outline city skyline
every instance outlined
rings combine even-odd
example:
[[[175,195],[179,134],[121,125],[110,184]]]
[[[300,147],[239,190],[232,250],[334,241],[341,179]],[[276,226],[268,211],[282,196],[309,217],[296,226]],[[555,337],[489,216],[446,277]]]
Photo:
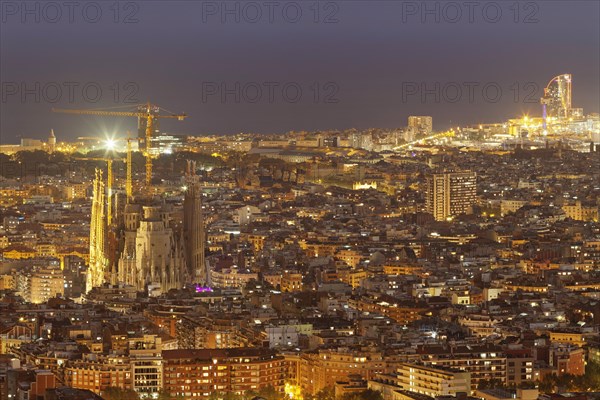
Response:
[[[17,143],[20,137],[44,138],[51,128],[64,139],[106,132],[134,130],[136,126],[124,120],[66,119],[52,113],[51,108],[107,108],[151,101],[190,116],[184,125],[163,124],[167,133],[198,135],[330,130],[401,127],[408,115],[432,115],[438,131],[459,125],[497,122],[525,114],[541,116],[539,101],[550,78],[563,73],[573,74],[573,105],[591,113],[599,111],[599,39],[597,21],[600,6],[595,2],[563,2],[523,3],[516,9],[500,2],[501,16],[496,23],[490,7],[474,9],[470,23],[468,9],[460,9],[461,18],[452,23],[453,10],[441,8],[437,2],[399,2],[378,2],[372,6],[359,2],[322,3],[317,14],[308,4],[302,7],[302,18],[296,22],[275,12],[273,20],[248,21],[250,9],[226,14],[221,2],[185,2],[181,9],[155,1],[120,10],[119,17],[106,7],[98,23],[91,23],[75,12],[73,24],[63,18],[54,24],[47,20],[52,10],[39,11],[40,23],[35,22],[36,15],[21,15],[22,10],[4,9],[0,40],[0,72],[3,85],[0,130],[2,144]],[[172,29],[153,31],[162,22]],[[440,7],[437,12],[426,14],[427,7]],[[298,90],[303,94],[297,102],[294,92]],[[183,62],[176,57],[185,54]]]
[[[88,0],[76,1],[0,0],[0,400],[600,400],[600,0],[585,1],[239,0]]]
[[[408,125],[399,125],[392,127],[374,127],[360,128],[360,130],[369,129],[398,130],[411,129],[411,119],[429,118],[429,133],[475,126],[506,124],[506,121],[522,119],[543,120],[545,125],[547,118],[563,118],[567,119],[574,116],[580,120],[598,114],[594,112],[588,112],[578,105],[574,108],[572,103],[573,91],[573,79],[571,74],[559,74],[549,80],[547,85],[542,85],[541,89],[532,82],[528,82],[523,88],[513,89],[512,96],[518,96],[519,91],[528,91],[527,96],[531,109],[525,110],[519,115],[511,115],[505,120],[472,122],[464,124],[449,124],[443,127],[437,126],[433,129],[433,116],[424,116],[407,115]],[[87,130],[88,134],[81,134],[74,137],[67,136],[65,141],[73,141],[79,137],[115,139],[122,140],[137,129],[140,141],[145,136],[146,128],[146,121],[142,118],[136,126],[117,115],[113,115],[118,122],[104,123],[97,117],[94,123],[103,125],[97,129]],[[451,82],[444,86],[435,86],[436,91],[431,91],[421,83],[409,82],[404,89],[408,92],[407,96],[415,95],[425,99],[430,97],[449,100],[455,98],[447,94],[449,90],[460,93],[465,96],[476,96],[474,90],[478,87],[478,83],[469,82],[461,84],[457,82]],[[83,109],[63,109],[51,108],[52,113],[89,114],[110,112],[138,112],[147,106],[143,104],[129,104],[115,107]],[[289,132],[244,132],[204,135],[197,135],[181,132],[175,133],[167,129],[161,131],[160,126],[156,120],[152,135],[158,139],[171,135],[182,136],[223,136],[240,134],[268,135],[288,133]],[[11,142],[7,141],[0,143],[5,145],[18,144],[24,139],[42,140],[48,138],[44,134],[29,136],[20,135]],[[568,100],[558,91],[563,91],[556,82],[560,82],[565,76],[568,81]],[[495,83],[489,81],[484,87],[486,91],[491,90],[495,93],[500,93],[501,87]],[[308,133],[356,130],[356,126],[342,129],[317,129]],[[533,96],[533,89],[537,94],[538,88],[543,95],[539,100]],[[165,111],[168,118],[178,117],[163,109],[163,118]],[[152,105],[157,109],[153,112],[159,119],[160,107]],[[486,97],[486,103],[495,103],[491,97]],[[118,127],[114,129],[105,127],[111,124]],[[243,87],[238,96],[244,97]],[[54,129],[50,129],[50,135],[55,136]],[[561,108],[561,114],[556,113],[557,107]],[[229,96],[234,94],[225,92],[224,96]],[[183,118],[187,118],[188,114],[182,113]],[[549,104],[552,111],[548,112]],[[571,111],[576,112],[570,116]],[[142,149],[143,141],[139,147]]]

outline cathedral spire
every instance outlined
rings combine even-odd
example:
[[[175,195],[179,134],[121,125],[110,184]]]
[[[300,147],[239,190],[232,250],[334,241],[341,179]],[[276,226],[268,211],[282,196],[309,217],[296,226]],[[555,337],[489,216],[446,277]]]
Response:
[[[102,285],[105,280],[105,270],[108,264],[106,253],[106,223],[105,206],[106,208],[105,188],[102,171],[96,168],[93,184],[93,194],[90,227],[90,251],[89,268],[86,280],[86,291],[88,292],[94,287]]]
[[[207,279],[204,255],[205,249],[205,231],[203,214],[202,209],[202,196],[199,179],[195,174],[196,169],[196,165],[195,161],[188,161],[187,168],[187,189],[185,193],[184,204],[184,225],[185,251],[188,273],[196,283],[205,283]]]

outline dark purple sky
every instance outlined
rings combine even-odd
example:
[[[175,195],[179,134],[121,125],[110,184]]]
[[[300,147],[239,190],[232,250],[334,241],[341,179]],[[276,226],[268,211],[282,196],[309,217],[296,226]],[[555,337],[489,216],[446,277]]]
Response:
[[[525,113],[540,114],[538,102],[546,83],[555,75],[572,72],[574,81],[574,105],[592,113],[600,110],[600,1],[474,1],[471,9],[462,2],[344,1],[280,1],[271,7],[268,2],[158,1],[119,2],[120,12],[115,16],[114,1],[81,2],[72,11],[59,0],[59,10],[35,1],[15,2],[1,0],[0,61],[2,87],[0,137],[2,143],[18,142],[20,137],[46,137],[52,127],[60,140],[136,129],[135,119],[102,118],[51,113],[51,107],[92,108],[127,106],[127,100],[151,101],[175,112],[185,111],[190,117],[184,122],[167,122],[161,126],[167,132],[197,135],[248,132],[270,133],[305,130],[406,126],[407,115],[433,115],[436,130],[453,125],[499,121]],[[96,88],[103,90],[95,103]],[[258,9],[263,15],[254,23]],[[70,99],[69,85],[75,85]],[[299,89],[302,96],[294,103]]]

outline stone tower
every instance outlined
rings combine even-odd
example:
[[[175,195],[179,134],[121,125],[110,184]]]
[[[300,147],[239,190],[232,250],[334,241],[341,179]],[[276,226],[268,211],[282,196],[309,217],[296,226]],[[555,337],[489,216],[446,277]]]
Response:
[[[49,153],[53,153],[55,151],[56,147],[56,138],[54,132],[53,128],[48,139],[48,151]]]
[[[106,220],[105,209],[106,205],[105,192],[105,186],[103,180],[102,170],[96,169],[95,178],[93,182],[93,197],[91,213],[90,230],[89,266],[86,281],[86,292],[88,292],[94,287],[102,285],[105,280],[105,274],[108,263],[106,255]]]
[[[204,222],[202,210],[202,195],[199,180],[195,173],[196,167],[195,162],[188,161],[186,174],[187,178],[187,187],[184,199],[184,230],[185,252],[188,269],[190,275],[194,282],[204,284],[207,280],[207,275],[204,256],[205,250],[205,241]]]

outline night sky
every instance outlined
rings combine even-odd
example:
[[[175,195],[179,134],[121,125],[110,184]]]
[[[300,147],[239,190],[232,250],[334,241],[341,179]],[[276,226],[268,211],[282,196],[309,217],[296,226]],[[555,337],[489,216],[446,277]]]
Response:
[[[114,1],[80,2],[69,17],[70,9],[58,2],[59,8],[41,10],[45,2],[2,2],[0,37],[0,59],[2,90],[0,133],[1,143],[17,143],[21,137],[45,138],[52,127],[60,140],[136,129],[135,118],[76,116],[52,113],[50,108],[101,108],[125,106],[149,100],[174,112],[186,112],[190,117],[184,122],[160,123],[167,133],[199,135],[246,133],[281,133],[289,131],[405,126],[408,115],[433,115],[434,130],[464,124],[500,121],[526,113],[539,116],[543,87],[555,74],[573,73],[573,105],[589,112],[600,112],[600,1],[522,1],[474,2],[472,12],[464,3],[383,1],[287,2],[267,6],[265,2],[146,1],[117,3],[119,14],[115,15]],[[25,3],[34,13],[24,14]],[[434,11],[423,16],[423,7]]]

